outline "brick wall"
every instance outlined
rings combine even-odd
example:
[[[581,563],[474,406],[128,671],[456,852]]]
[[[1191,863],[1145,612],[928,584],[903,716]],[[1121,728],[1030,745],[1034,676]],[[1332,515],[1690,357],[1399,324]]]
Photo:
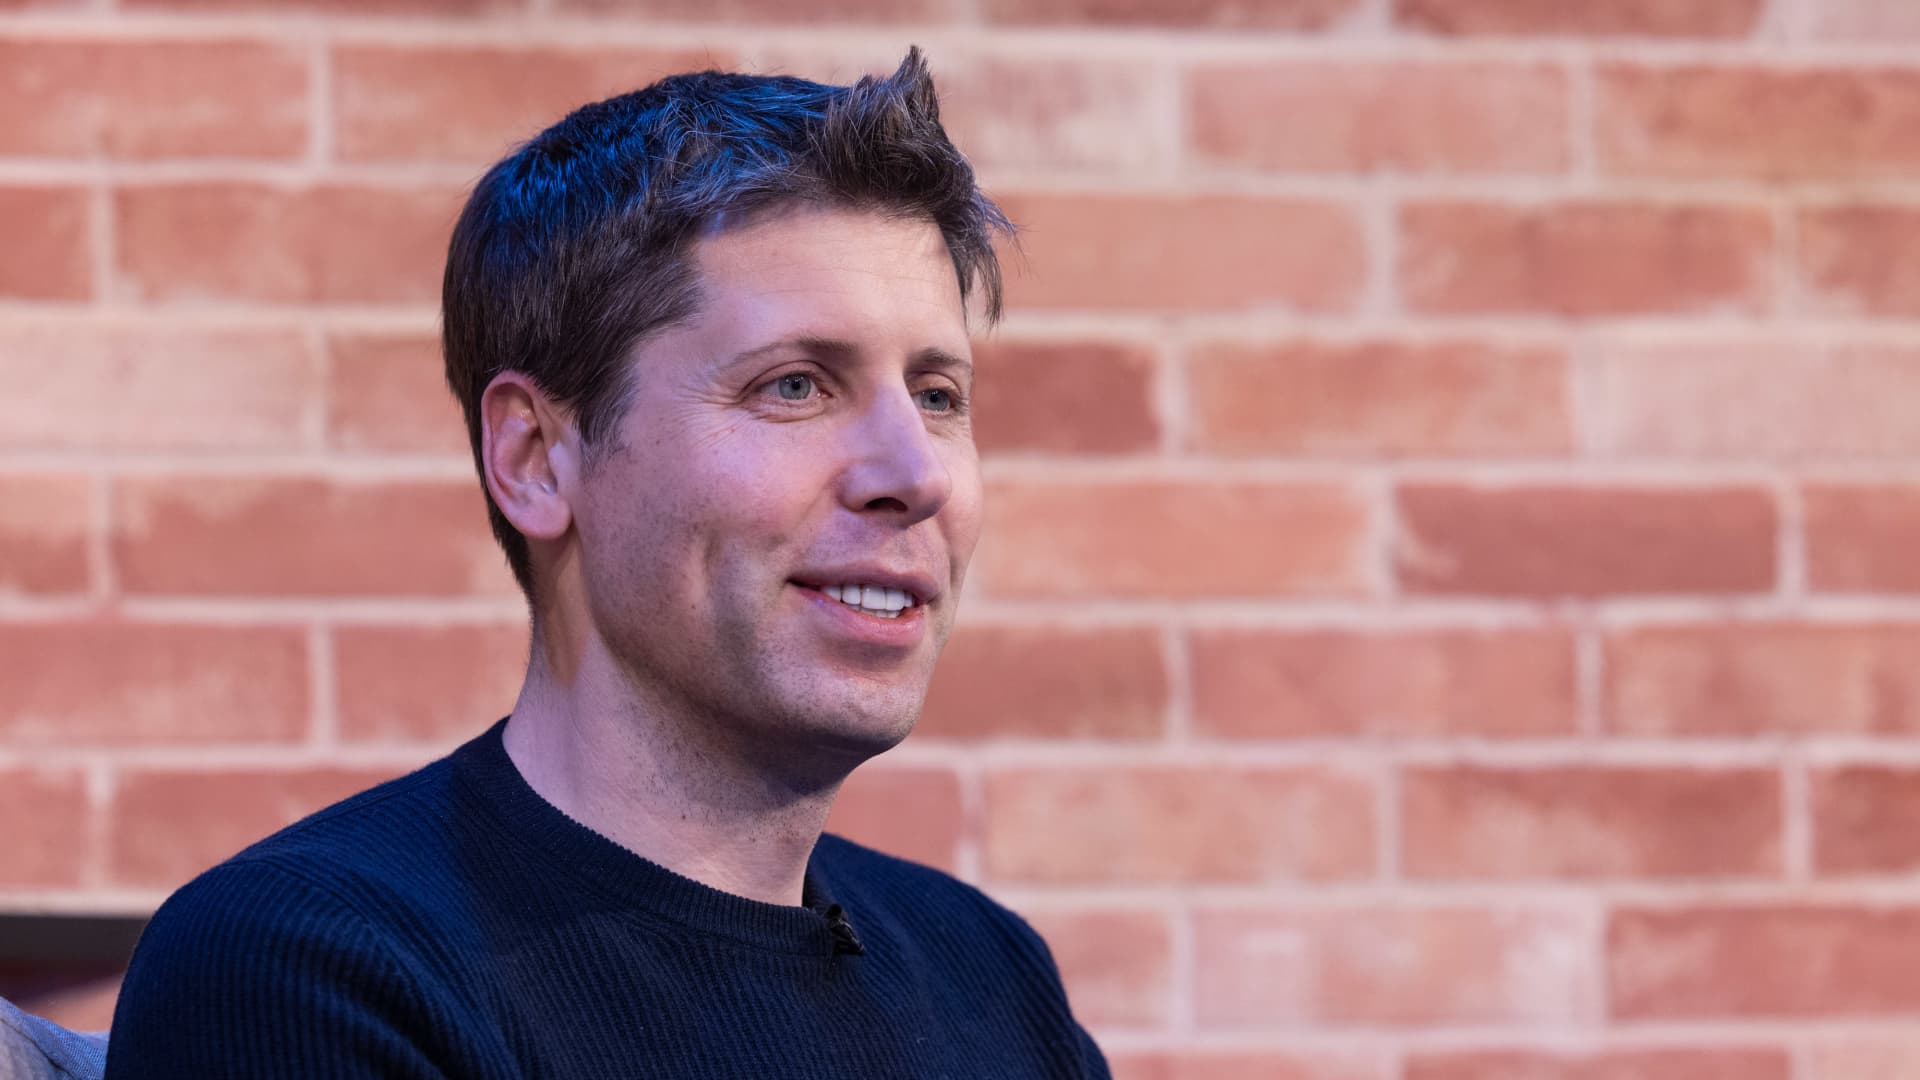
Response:
[[[571,105],[705,63],[843,79],[927,46],[957,134],[1028,235],[1004,330],[980,350],[991,533],[920,734],[851,783],[835,826],[981,882],[1050,935],[1078,1004],[1128,1080],[1892,1080],[1920,1067],[1920,235],[1920,6],[1905,0],[215,0],[0,0],[0,908],[133,911],[274,825],[433,756],[505,711],[518,684],[521,610],[486,525],[432,342],[438,263],[458,198],[482,165]]]

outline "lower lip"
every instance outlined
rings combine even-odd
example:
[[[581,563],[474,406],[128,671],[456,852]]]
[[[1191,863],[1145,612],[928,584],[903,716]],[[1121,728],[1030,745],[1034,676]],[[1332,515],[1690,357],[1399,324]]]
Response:
[[[925,604],[905,608],[898,617],[889,619],[862,613],[816,589],[795,585],[803,597],[838,635],[874,645],[901,648],[918,644],[925,635]]]

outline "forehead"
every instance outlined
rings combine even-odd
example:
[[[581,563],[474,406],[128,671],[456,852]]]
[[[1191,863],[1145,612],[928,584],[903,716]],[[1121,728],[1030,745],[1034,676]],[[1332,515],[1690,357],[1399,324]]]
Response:
[[[899,332],[965,334],[965,311],[951,254],[937,226],[931,220],[891,216],[858,209],[801,207],[768,212],[700,239],[692,255],[706,313],[741,317],[835,318]]]

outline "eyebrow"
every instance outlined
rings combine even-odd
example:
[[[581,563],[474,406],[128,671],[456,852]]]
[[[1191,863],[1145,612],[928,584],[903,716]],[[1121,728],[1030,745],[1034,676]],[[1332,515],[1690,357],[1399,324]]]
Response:
[[[802,335],[753,347],[736,354],[726,362],[727,368],[782,349],[793,349],[813,355],[837,359],[844,359],[857,355],[861,349],[849,341],[813,335]],[[916,366],[931,367],[973,375],[973,365],[970,360],[941,348],[929,346],[916,351],[911,359]]]

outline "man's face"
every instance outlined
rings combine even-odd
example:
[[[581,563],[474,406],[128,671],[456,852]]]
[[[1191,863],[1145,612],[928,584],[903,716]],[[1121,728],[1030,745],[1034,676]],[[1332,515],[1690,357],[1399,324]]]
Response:
[[[953,620],[960,588],[981,524],[981,486],[967,408],[971,394],[970,349],[964,311],[948,249],[933,223],[844,210],[782,210],[700,241],[694,258],[703,291],[698,316],[642,344],[631,358],[636,391],[609,456],[583,479],[573,513],[593,626],[648,707],[697,725],[691,736],[793,764],[796,751],[856,759],[886,749],[909,732]],[[850,606],[898,607],[904,592],[909,606],[891,615]]]

